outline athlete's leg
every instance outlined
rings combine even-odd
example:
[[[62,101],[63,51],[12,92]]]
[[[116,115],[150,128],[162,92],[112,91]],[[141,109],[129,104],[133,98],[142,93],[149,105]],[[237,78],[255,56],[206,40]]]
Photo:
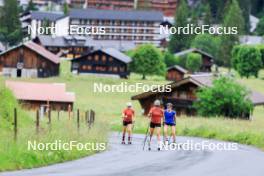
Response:
[[[126,130],[127,126],[126,127],[124,124],[123,128],[122,132],[123,130],[122,143],[126,142],[125,141]]]
[[[165,137],[164,141],[167,141],[168,139],[168,125],[164,124],[164,139]]]
[[[131,138],[132,128],[132,124],[128,124],[127,126],[128,138],[128,142],[131,142]]]
[[[156,128],[150,128],[150,135],[149,133],[150,137],[150,142],[154,133],[154,129]]]
[[[172,126],[171,129],[171,133],[173,140],[174,144],[176,141],[176,126]]]

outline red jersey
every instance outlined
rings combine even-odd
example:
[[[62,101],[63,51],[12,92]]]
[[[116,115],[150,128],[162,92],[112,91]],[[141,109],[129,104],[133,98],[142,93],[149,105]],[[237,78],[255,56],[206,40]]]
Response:
[[[163,113],[164,115],[163,110],[163,109],[159,107],[152,107],[150,110],[149,114],[150,114],[152,124],[153,123],[161,123],[161,118],[163,118]]]
[[[133,121],[132,120],[133,115],[134,117],[134,110],[130,108],[126,108],[123,112],[123,113],[125,117],[124,116],[124,121],[129,122]]]

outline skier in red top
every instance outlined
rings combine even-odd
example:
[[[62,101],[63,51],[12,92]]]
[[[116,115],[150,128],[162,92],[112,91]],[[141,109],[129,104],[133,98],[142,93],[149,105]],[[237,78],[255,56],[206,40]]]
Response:
[[[159,145],[160,145],[161,137],[160,138],[161,125],[163,120],[164,112],[162,108],[160,106],[161,104],[159,100],[155,100],[154,105],[155,106],[151,108],[148,115],[150,119],[150,126],[149,124],[150,130],[150,135],[149,146],[149,150],[151,150],[150,145],[152,137],[154,133],[155,127],[156,129],[158,144]],[[158,150],[160,150],[160,148],[158,145]]]
[[[129,101],[127,104],[127,108],[125,110],[124,108],[123,115],[123,131],[122,144],[125,144],[125,140],[126,130],[128,133],[128,144],[132,144],[131,139],[132,129],[133,121],[134,123],[135,113],[133,109],[132,110],[132,105]]]

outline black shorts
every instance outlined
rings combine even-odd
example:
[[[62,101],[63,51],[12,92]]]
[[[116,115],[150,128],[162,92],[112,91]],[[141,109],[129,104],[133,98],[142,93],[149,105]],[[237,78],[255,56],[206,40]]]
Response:
[[[176,124],[174,123],[169,123],[165,122],[164,124],[168,126],[176,126]]]
[[[156,123],[150,122],[150,128],[161,127],[161,123]]]
[[[123,121],[123,126],[128,126],[126,125],[132,124],[132,121]]]

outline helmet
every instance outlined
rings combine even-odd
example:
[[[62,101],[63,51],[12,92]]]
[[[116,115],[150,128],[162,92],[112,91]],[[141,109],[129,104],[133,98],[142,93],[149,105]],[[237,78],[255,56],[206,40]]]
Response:
[[[174,105],[171,103],[167,103],[167,108],[168,106],[172,107]]]
[[[128,102],[126,103],[127,107],[132,107],[132,103],[130,102]]]
[[[154,103],[155,106],[160,106],[161,105],[160,100],[155,100]]]

